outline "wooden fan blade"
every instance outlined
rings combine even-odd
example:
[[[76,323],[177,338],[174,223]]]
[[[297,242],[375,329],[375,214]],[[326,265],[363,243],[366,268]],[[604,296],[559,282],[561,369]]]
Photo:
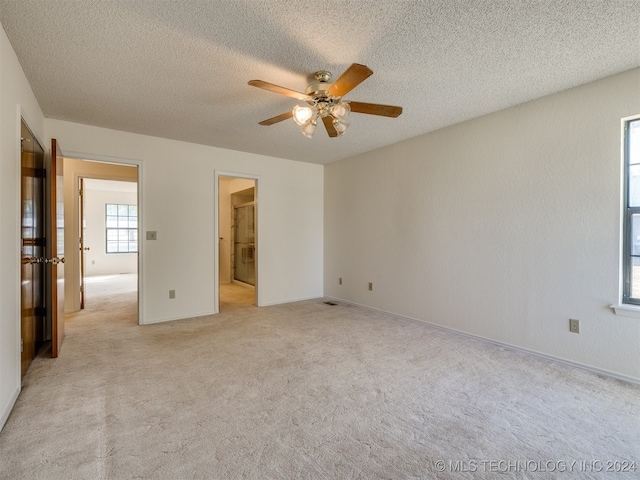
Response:
[[[252,80],[248,82],[248,85],[267,90],[272,92],[277,93],[301,100],[309,100],[313,98],[308,95],[289,89],[273,84],[259,80]]]
[[[268,126],[288,119],[292,117],[293,114],[291,110],[284,113],[265,120],[259,122],[259,125]]]
[[[367,103],[351,101],[349,103],[352,112],[376,115],[397,118],[403,111],[402,107],[387,105]]]
[[[338,136],[338,134],[333,124],[333,117],[329,116],[327,116],[322,118],[324,124],[326,129],[329,136],[333,138]]]
[[[374,72],[364,65],[353,63],[329,88],[327,92],[335,97],[342,97],[357,86],[374,73]]]

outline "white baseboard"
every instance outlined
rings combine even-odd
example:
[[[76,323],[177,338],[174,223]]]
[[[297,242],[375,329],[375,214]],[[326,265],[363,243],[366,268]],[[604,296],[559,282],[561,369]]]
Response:
[[[295,299],[290,299],[281,301],[266,303],[260,305],[258,306],[263,307],[279,305],[304,301],[311,300],[315,300],[324,298],[323,294],[318,296],[314,296]]]
[[[169,322],[173,321],[190,319],[208,316],[217,315],[212,311],[198,314],[193,314],[186,316],[172,317],[168,317],[156,319],[147,320],[143,323],[140,323],[140,325],[147,325],[161,323]]]
[[[20,393],[21,389],[20,385],[18,385],[11,397],[9,402],[3,411],[0,417],[0,433],[5,425],[12,411],[15,404]]]
[[[172,321],[183,320],[207,316],[214,315],[219,315],[212,311],[198,314],[194,314],[186,316],[172,317],[168,317],[164,318],[147,320],[143,323],[140,323],[140,325],[145,325],[168,322]],[[314,296],[302,298],[285,300],[276,302],[266,303],[257,306],[259,307],[265,307],[297,302],[311,300],[320,299],[325,298],[321,295],[317,296]]]
[[[567,359],[529,349],[508,343],[477,335],[436,324],[420,319],[406,316],[390,312],[354,302],[349,301],[335,297],[325,296],[325,298],[334,301],[361,307],[373,311],[383,313],[396,318],[418,322],[442,330],[475,339],[484,341],[495,345],[504,347],[550,360],[586,370],[598,374],[603,375],[634,384],[640,385],[640,378],[625,375]]]

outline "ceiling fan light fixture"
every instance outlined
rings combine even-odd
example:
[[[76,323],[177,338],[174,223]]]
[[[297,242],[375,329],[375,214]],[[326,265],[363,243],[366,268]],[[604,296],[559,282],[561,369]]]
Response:
[[[336,119],[340,121],[344,122],[349,115],[351,111],[350,107],[348,102],[341,101],[337,104],[331,107],[330,114]]]
[[[312,108],[307,106],[296,105],[293,109],[293,118],[296,123],[302,127],[306,125],[313,116],[314,112]]]
[[[341,120],[337,119],[334,119],[332,123],[337,133],[337,137],[345,134],[349,126],[349,124]]]
[[[302,134],[308,138],[312,138],[314,134],[317,123],[315,118],[310,118],[305,124],[301,126],[300,130]]]

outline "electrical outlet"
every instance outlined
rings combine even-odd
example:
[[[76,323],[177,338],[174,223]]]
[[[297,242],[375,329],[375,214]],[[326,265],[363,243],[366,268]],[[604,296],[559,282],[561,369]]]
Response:
[[[570,319],[569,322],[569,331],[573,333],[580,333],[580,321],[576,319]]]
[[[169,299],[175,299],[176,293],[175,295],[175,290],[169,290]]]
[[[373,290],[373,286],[372,282],[369,282],[368,285],[368,290],[371,291]]]
[[[339,285],[342,285],[342,279],[340,276],[339,280],[338,284],[339,282]]]

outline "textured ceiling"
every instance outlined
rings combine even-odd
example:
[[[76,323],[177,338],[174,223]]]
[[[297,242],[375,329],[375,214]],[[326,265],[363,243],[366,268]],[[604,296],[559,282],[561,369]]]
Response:
[[[0,0],[0,20],[13,46],[46,117],[314,163],[327,163],[640,66],[640,0],[467,0],[235,0]],[[403,106],[405,112],[397,119],[352,113],[350,129],[344,137],[329,139],[320,125],[313,140],[302,137],[292,119],[265,128],[257,122],[292,109],[296,100],[248,86],[249,79],[260,79],[300,91],[306,88],[309,75],[320,69],[330,70],[335,78],[352,63],[366,64],[375,74],[350,93],[345,99]]]

